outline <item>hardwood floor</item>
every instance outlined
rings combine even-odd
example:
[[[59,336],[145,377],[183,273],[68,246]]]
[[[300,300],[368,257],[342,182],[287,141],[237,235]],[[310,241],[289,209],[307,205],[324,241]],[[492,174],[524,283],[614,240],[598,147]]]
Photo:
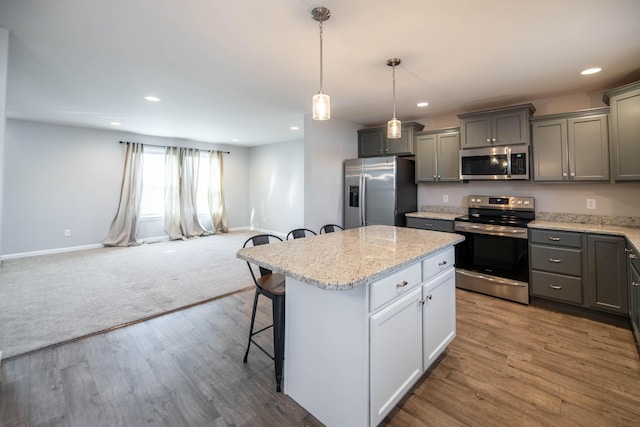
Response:
[[[272,361],[257,349],[252,349],[247,365],[242,363],[246,343],[253,292],[243,292],[202,305],[64,345],[3,361],[0,379],[0,426],[320,426],[319,422],[283,393],[276,393]],[[640,362],[630,329],[557,312],[536,306],[527,306],[461,290],[457,290],[457,336],[443,357],[382,424],[386,426],[452,426],[459,425],[640,426]],[[262,298],[257,324],[269,321],[270,305]],[[263,337],[265,346],[270,346],[268,335]]]

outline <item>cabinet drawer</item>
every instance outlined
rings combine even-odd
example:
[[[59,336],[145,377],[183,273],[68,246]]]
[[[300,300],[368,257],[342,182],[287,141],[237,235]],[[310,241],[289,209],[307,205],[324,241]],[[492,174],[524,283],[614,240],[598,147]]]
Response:
[[[531,294],[537,296],[546,297],[569,302],[579,304],[583,303],[582,279],[577,277],[572,277],[558,274],[535,271],[531,271]]]
[[[426,218],[410,217],[406,217],[406,226],[410,228],[416,228],[430,230],[434,231],[453,232],[454,230],[454,225],[453,221],[447,220],[436,219]]]
[[[579,249],[572,249],[534,245],[530,245],[531,255],[531,269],[557,273],[576,276],[582,276],[582,251]]]
[[[532,243],[538,243],[548,245],[581,248],[582,246],[582,234],[580,233],[569,232],[548,230],[530,229],[529,241]]]
[[[455,252],[453,247],[450,247],[442,251],[434,254],[422,261],[422,280],[426,281],[443,271],[454,266],[455,260]]]
[[[418,262],[399,271],[393,273],[383,278],[371,283],[370,288],[370,311],[373,311],[398,296],[408,291],[418,284],[422,282],[422,272],[421,263]]]

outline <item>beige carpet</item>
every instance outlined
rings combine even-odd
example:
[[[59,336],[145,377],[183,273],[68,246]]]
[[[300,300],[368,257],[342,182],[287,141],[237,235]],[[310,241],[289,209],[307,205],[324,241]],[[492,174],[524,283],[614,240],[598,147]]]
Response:
[[[237,231],[185,241],[167,241],[126,248],[104,248],[18,259],[6,260],[0,270],[0,350],[4,359],[9,357],[177,309],[252,286],[252,281],[245,262],[236,258],[235,254],[252,232]]]

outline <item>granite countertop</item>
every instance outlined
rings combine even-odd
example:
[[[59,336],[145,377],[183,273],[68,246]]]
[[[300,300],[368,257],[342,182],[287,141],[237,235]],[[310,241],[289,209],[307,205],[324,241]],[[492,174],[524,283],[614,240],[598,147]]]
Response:
[[[597,224],[569,222],[534,220],[528,224],[528,228],[550,229],[554,230],[606,234],[624,236],[632,244],[637,252],[640,252],[640,228],[619,226],[607,224]]]
[[[422,211],[418,212],[413,212],[405,214],[406,217],[425,218],[432,219],[449,220],[453,220],[457,217],[461,216],[462,214],[455,213],[439,212],[433,212]]]
[[[342,231],[241,249],[237,253],[236,257],[262,266],[317,287],[330,290],[345,290],[360,286],[410,264],[419,261],[440,250],[463,241],[464,237],[458,234],[391,226],[375,225]]]

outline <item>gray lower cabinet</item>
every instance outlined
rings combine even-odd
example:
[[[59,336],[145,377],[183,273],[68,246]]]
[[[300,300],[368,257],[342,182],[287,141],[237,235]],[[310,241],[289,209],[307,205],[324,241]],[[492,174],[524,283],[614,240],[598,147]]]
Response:
[[[424,125],[414,122],[407,122],[402,124],[401,138],[397,139],[387,139],[387,126],[364,129],[358,131],[358,157],[375,157],[393,155],[403,156],[414,155],[415,151],[414,145],[415,133],[423,129]]]
[[[626,239],[618,236],[612,236],[589,234],[587,238],[588,264],[588,305],[592,308],[626,315],[628,311],[627,269],[626,262]]]
[[[583,269],[585,254],[583,250],[584,240],[582,233],[546,230],[532,229],[529,236],[530,276],[530,291],[531,295],[548,298],[579,305],[584,304]]]
[[[531,295],[622,315],[628,315],[628,302],[626,256],[625,251],[626,241],[623,237],[597,234],[537,229],[531,229],[529,233],[530,289]]]
[[[614,181],[640,181],[640,81],[605,92],[603,101],[610,106],[609,122],[613,176]]]
[[[607,109],[594,109],[570,114],[548,116],[532,119],[531,124],[532,136],[533,180],[539,182],[562,181],[610,181],[609,164],[609,149],[608,136]]]
[[[460,147],[460,137],[459,128],[452,128],[435,131],[421,132],[416,134],[415,142],[416,158],[416,182],[459,181],[460,177],[459,171],[460,159],[459,153]]]
[[[629,314],[633,331],[635,336],[636,342],[640,351],[640,256],[636,251],[631,248],[628,248],[628,282],[629,304]]]
[[[461,148],[472,148],[498,145],[529,144],[529,118],[535,111],[535,107],[531,104],[523,104],[515,106],[498,109],[467,113],[458,115],[461,121]]]
[[[410,228],[414,228],[430,230],[434,231],[453,232],[454,230],[454,221],[449,220],[426,218],[418,217],[414,217],[406,216],[406,227]]]

